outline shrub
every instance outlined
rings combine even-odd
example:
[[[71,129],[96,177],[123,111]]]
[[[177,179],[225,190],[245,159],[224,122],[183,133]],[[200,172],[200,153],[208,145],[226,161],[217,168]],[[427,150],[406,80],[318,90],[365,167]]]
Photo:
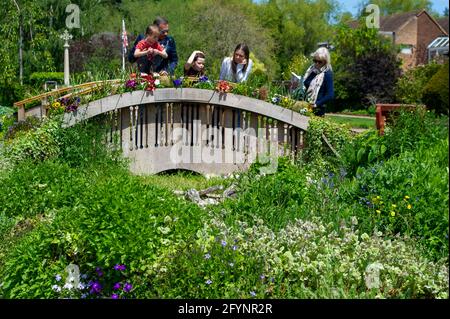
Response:
[[[434,110],[440,114],[449,114],[449,63],[447,62],[431,79],[424,89],[423,94],[423,101],[429,108]]]
[[[397,100],[402,103],[409,104],[422,104],[423,93],[425,87],[430,80],[436,73],[441,66],[436,63],[429,63],[431,64],[421,65],[409,70],[403,75],[399,78],[395,88],[395,92]]]
[[[47,81],[56,81],[59,83],[63,83],[64,81],[64,73],[62,72],[36,72],[32,74],[31,75],[29,79],[32,84],[36,86],[41,86]]]

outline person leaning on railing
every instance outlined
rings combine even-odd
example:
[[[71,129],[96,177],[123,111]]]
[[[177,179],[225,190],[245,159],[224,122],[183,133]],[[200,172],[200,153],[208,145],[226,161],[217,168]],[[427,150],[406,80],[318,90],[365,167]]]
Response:
[[[238,44],[233,53],[233,56],[224,58],[221,69],[219,79],[237,83],[243,82],[247,80],[250,73],[253,65],[253,61],[249,57],[249,49],[247,45],[243,43]]]
[[[205,56],[203,52],[199,51],[194,51],[188,59],[185,65],[184,66],[184,76],[187,77],[200,77],[205,75]]]
[[[312,54],[313,60],[313,64],[308,69],[303,77],[304,81],[303,83],[307,91],[308,101],[312,105],[314,114],[320,116],[324,116],[326,109],[326,103],[331,102],[334,98],[333,75],[330,59],[330,55],[328,49],[324,47],[321,47]]]

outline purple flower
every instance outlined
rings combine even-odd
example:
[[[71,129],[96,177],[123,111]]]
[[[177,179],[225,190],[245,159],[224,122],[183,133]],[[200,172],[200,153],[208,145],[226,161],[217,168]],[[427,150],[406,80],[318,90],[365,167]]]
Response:
[[[119,296],[116,294],[112,294],[111,298],[114,299],[119,299]]]
[[[81,296],[82,299],[85,299],[87,296],[87,294],[83,293]]]
[[[265,278],[265,275],[261,275],[260,278],[262,280],[266,279]]]
[[[208,77],[206,76],[202,76],[199,78],[199,82],[207,82],[208,81]]]
[[[253,291],[251,291],[250,294],[252,297],[256,297],[256,293]]]
[[[181,86],[182,84],[182,79],[175,79],[174,81],[173,79],[173,83],[175,87]]]
[[[93,282],[92,286],[91,287],[90,293],[92,294],[93,293],[100,293],[102,289],[102,287],[99,282]]]
[[[120,271],[124,271],[126,270],[126,266],[121,264],[116,264],[114,267],[114,269]]]
[[[55,276],[56,281],[60,281],[62,277],[60,276],[62,275],[58,274]]]
[[[210,259],[211,257],[212,256],[208,253],[206,254],[205,254],[204,258],[206,259]]]
[[[123,291],[127,292],[127,293],[131,291],[133,287],[132,286],[130,283],[126,283],[124,286]]]
[[[113,290],[119,290],[121,288],[121,284],[119,283],[115,283],[113,287]]]
[[[137,84],[136,80],[128,80],[125,85],[126,88],[135,89],[137,85]]]
[[[228,243],[224,240],[223,241],[222,239],[221,244],[224,248],[227,244]]]
[[[98,276],[101,277],[103,276],[103,273],[100,267],[97,267],[96,270]]]
[[[233,245],[232,248],[233,251],[236,251],[237,250],[237,246],[235,245]]]
[[[209,278],[205,283],[208,285],[212,284],[212,282]]]

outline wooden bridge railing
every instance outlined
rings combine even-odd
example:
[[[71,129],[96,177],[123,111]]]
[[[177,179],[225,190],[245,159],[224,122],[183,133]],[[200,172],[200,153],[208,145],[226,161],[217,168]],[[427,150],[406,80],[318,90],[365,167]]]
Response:
[[[41,114],[44,114],[44,109],[48,102],[47,102],[49,97],[60,98],[58,97],[69,96],[75,92],[80,95],[89,94],[95,88],[106,83],[115,84],[120,83],[120,80],[114,79],[116,80],[95,81],[72,86],[65,87],[47,92],[16,102],[13,105],[18,108],[18,120],[20,121],[25,119],[26,115],[25,107],[26,105],[37,101],[41,101]]]

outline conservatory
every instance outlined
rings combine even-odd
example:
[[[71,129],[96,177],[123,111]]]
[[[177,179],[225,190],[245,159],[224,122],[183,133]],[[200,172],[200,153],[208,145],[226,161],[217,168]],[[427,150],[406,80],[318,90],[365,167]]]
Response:
[[[435,60],[438,62],[442,62],[447,59],[448,59],[449,47],[449,37],[447,36],[442,36],[437,38],[430,43],[427,48],[428,54],[428,62]]]

